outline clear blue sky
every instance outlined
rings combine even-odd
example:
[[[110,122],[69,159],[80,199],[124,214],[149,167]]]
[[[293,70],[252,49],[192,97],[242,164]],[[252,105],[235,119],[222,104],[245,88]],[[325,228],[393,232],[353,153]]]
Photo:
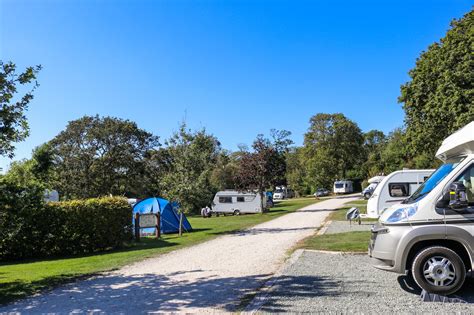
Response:
[[[38,77],[41,84],[27,114],[31,127],[31,136],[17,147],[17,159],[30,156],[32,148],[52,138],[66,126],[67,122],[85,115],[107,115],[134,120],[139,126],[164,138],[169,136],[185,117],[191,128],[205,127],[220,140],[225,148],[235,149],[239,143],[251,143],[258,133],[267,133],[272,128],[291,130],[296,144],[301,145],[310,117],[319,112],[341,112],[359,124],[362,130],[378,129],[387,132],[403,124],[403,111],[397,101],[400,85],[409,79],[407,73],[414,65],[417,56],[433,42],[444,36],[451,19],[460,17],[471,9],[472,2],[463,0],[391,1],[150,1],[139,0],[118,1],[38,1],[0,0],[0,59],[13,60],[20,68],[41,63],[44,68]],[[0,157],[0,168],[9,162]]]

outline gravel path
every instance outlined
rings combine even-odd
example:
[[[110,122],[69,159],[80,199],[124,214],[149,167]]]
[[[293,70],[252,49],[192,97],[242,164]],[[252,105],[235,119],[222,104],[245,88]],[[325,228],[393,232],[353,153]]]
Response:
[[[474,314],[474,279],[468,279],[465,288],[461,296],[468,304],[451,304],[420,302],[419,292],[413,288],[413,284],[404,276],[378,270],[370,266],[368,255],[351,255],[324,253],[312,251],[304,251],[294,264],[287,267],[275,283],[272,289],[268,294],[266,301],[260,309],[260,312],[323,313],[393,314],[402,313],[421,313],[444,314],[448,313],[467,314]]]
[[[364,222],[363,220],[360,226],[357,222],[353,222],[351,226],[348,221],[332,221],[329,225],[325,233],[326,234],[334,234],[347,232],[360,231],[370,231],[373,224],[377,223],[375,222]]]
[[[289,250],[300,240],[314,233],[314,229],[319,227],[331,210],[357,198],[341,198],[323,201],[295,212],[235,234],[223,236],[207,242],[147,260],[101,276],[63,286],[47,293],[20,301],[14,304],[0,308],[0,312],[45,313],[62,313],[87,314],[104,312],[109,313],[190,312],[213,312],[234,311],[240,307],[242,297],[255,292],[279,267],[284,261]]]

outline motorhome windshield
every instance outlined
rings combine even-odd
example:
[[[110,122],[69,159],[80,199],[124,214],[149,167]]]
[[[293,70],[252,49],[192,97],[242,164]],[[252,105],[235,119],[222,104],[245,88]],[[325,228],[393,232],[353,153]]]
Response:
[[[421,200],[425,196],[431,192],[452,170],[456,168],[460,161],[456,162],[444,164],[437,169],[415,192],[407,199],[403,203],[412,203]]]

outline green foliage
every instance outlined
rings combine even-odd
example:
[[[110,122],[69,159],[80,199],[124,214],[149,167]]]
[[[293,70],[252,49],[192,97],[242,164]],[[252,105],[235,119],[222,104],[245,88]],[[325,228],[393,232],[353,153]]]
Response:
[[[235,152],[233,153],[229,151],[223,150],[218,155],[216,164],[212,171],[210,181],[212,186],[218,191],[229,189],[236,189],[237,185],[235,181],[237,171],[239,166],[238,161],[241,152]]]
[[[34,257],[42,257],[57,255],[88,253],[122,246],[124,242],[131,239],[132,211],[126,200],[122,198],[106,198],[44,204],[43,199],[44,187],[32,184],[24,188],[1,179],[0,184],[0,260],[19,259]]]
[[[183,211],[189,213],[191,212],[198,213],[203,206],[210,203],[216,191],[212,186],[210,180],[211,175],[216,163],[221,149],[218,140],[214,136],[207,134],[204,129],[194,132],[187,129],[184,123],[180,127],[180,129],[170,139],[166,141],[166,155],[169,160],[168,168],[161,178],[162,191],[165,197],[176,201],[180,204]]]
[[[22,141],[29,135],[29,128],[25,113],[29,104],[33,98],[33,92],[39,84],[35,81],[38,73],[41,69],[41,66],[29,67],[23,72],[19,74],[16,73],[16,65],[11,62],[4,62],[0,60],[0,156],[6,156],[12,158],[15,147],[13,143]],[[33,83],[33,88],[28,92],[21,96],[17,96],[18,92],[18,87],[22,89],[31,83]]]
[[[36,184],[40,184],[46,188],[52,188],[51,185],[54,181],[53,162],[53,156],[48,144],[44,144],[34,149],[32,158],[28,160],[15,161],[11,163],[8,171],[5,176],[5,178],[8,182],[17,184],[17,185],[25,187]]]
[[[54,156],[54,166],[57,179],[55,187],[61,195],[69,199],[97,197],[111,195],[123,195],[140,196],[144,189],[145,157],[159,145],[157,137],[137,127],[136,123],[111,117],[86,116],[80,119],[69,122],[68,127],[52,140],[49,144]]]
[[[245,190],[251,189],[259,191],[262,195],[267,188],[272,188],[278,185],[282,185],[286,184],[286,155],[289,150],[288,146],[293,143],[289,138],[291,133],[285,130],[279,131],[275,130],[271,130],[271,134],[272,140],[266,138],[262,135],[258,135],[252,146],[253,152],[241,152],[238,169],[235,175],[235,181],[238,189]]]
[[[414,163],[421,166],[433,166],[435,160],[434,155],[442,140],[455,131],[474,120],[474,73],[473,69],[474,63],[473,57],[474,37],[474,11],[470,11],[463,18],[453,21],[445,37],[441,39],[439,43],[434,43],[417,59],[415,67],[409,73],[411,80],[402,86],[399,101],[403,103],[405,114],[407,145],[409,155],[418,159]],[[417,158],[420,154],[424,157]]]
[[[293,148],[286,154],[287,170],[286,175],[286,179],[288,184],[299,196],[303,196],[311,193],[310,189],[305,181],[306,177],[306,170],[305,166],[304,153],[302,148]]]
[[[304,153],[306,160],[307,177],[306,181],[313,190],[321,187],[331,188],[334,179],[345,179],[349,171],[357,168],[363,156],[364,152],[362,147],[364,140],[363,134],[357,124],[348,119],[342,114],[325,114],[321,113],[314,116],[310,119],[310,127],[305,135],[304,146]]]

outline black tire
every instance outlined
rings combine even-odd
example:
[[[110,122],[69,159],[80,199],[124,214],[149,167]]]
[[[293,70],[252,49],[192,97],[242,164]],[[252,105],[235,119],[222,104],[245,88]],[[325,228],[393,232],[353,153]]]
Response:
[[[364,196],[365,199],[369,199],[371,195],[370,193],[365,193]]]
[[[433,246],[421,250],[416,256],[412,265],[412,274],[415,281],[419,287],[430,293],[442,295],[448,295],[453,294],[459,290],[464,284],[466,277],[466,267],[459,255],[452,250],[448,248],[440,246]]]
[[[240,211],[238,210],[236,210],[232,213],[236,216],[240,215]]]

